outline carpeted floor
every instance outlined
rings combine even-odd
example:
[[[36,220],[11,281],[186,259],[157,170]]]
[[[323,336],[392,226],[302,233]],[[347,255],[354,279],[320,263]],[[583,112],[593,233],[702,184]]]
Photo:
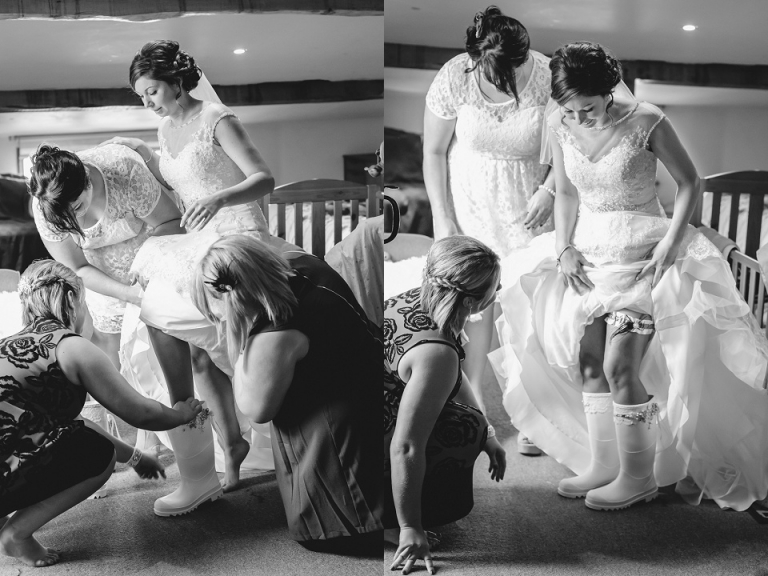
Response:
[[[768,576],[768,523],[760,524],[747,512],[723,511],[710,501],[697,506],[687,505],[669,486],[655,501],[618,512],[600,512],[586,509],[583,499],[573,500],[557,496],[556,489],[558,481],[570,472],[551,458],[522,456],[517,452],[515,431],[501,405],[501,392],[489,368],[483,388],[490,418],[507,452],[508,466],[506,478],[500,483],[491,482],[487,473],[487,457],[482,453],[475,467],[475,507],[469,516],[456,523],[439,529],[443,536],[442,545],[434,554],[438,574],[468,576],[515,575],[536,576],[565,575],[612,576],[712,576],[716,575]],[[396,547],[386,544],[384,565],[386,573]],[[417,574],[427,574],[420,562]]]
[[[178,483],[178,471],[171,452],[163,448],[159,455],[166,466],[167,480],[143,481],[126,465],[119,464],[108,485],[109,495],[103,499],[85,501],[52,521],[36,534],[44,545],[62,550],[62,561],[50,568],[32,568],[14,560],[0,556],[0,576],[13,576],[35,574],[47,576],[186,576],[191,575],[222,576],[259,575],[336,576],[357,576],[380,573],[380,557],[360,558],[309,552],[290,538],[274,473],[245,472],[242,488],[214,502],[202,505],[194,512],[180,517],[160,518],[152,512],[154,500],[171,492]],[[131,444],[135,439],[135,430],[120,422],[122,438]]]

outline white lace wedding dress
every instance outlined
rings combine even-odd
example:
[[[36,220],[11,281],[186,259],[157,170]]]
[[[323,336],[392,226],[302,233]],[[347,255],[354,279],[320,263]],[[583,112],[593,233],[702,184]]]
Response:
[[[536,234],[552,229],[551,222],[534,232],[524,229],[528,201],[546,176],[547,167],[539,163],[544,109],[549,99],[551,75],[548,65],[549,59],[536,51],[530,50],[533,66],[529,80],[519,94],[520,104],[513,99],[502,103],[489,102],[481,92],[474,73],[464,72],[473,63],[466,53],[454,57],[443,66],[434,79],[426,98],[427,107],[439,118],[456,119],[455,134],[447,154],[448,186],[460,233],[480,239],[503,257],[512,250],[523,246]]]
[[[162,372],[150,345],[145,323],[206,350],[219,368],[232,378],[233,370],[227,355],[226,338],[223,328],[217,329],[197,310],[191,299],[190,292],[196,266],[210,245],[222,236],[230,234],[248,234],[279,250],[295,248],[283,240],[270,236],[265,219],[257,202],[222,208],[201,231],[193,231],[183,235],[150,238],[138,253],[131,270],[138,274],[145,289],[141,310],[134,306],[128,306],[121,341],[121,362],[124,376],[142,393],[168,404],[168,396]],[[178,196],[182,211],[199,199],[243,181],[246,177],[236,164],[215,141],[214,132],[219,120],[235,114],[220,103],[205,102],[201,111],[182,126],[174,127],[167,118],[161,122],[158,133],[161,150],[160,169],[163,177]],[[250,424],[238,409],[241,430],[252,446],[243,468],[271,469],[273,465],[268,425]],[[223,456],[217,441],[217,469],[223,471]],[[157,434],[165,444],[165,435]]]
[[[657,329],[641,364],[640,380],[660,407],[655,474],[659,486],[677,483],[677,489],[688,502],[697,503],[703,497],[712,498],[721,506],[741,510],[768,494],[768,394],[765,389],[768,346],[766,339],[735,286],[731,270],[718,249],[689,225],[674,264],[652,290],[649,280],[633,281],[650,249],[662,239],[671,221],[665,217],[655,191],[656,157],[648,147],[649,136],[664,116],[658,108],[642,103],[615,129],[616,137],[600,158],[586,157],[564,124],[552,123],[563,152],[566,175],[579,191],[580,207],[572,243],[596,268],[584,267],[596,288],[582,296],[565,286],[555,264],[554,232],[534,239],[528,248],[513,254],[503,261],[501,304],[503,313],[497,324],[502,347],[489,355],[503,391],[503,403],[515,426],[552,457],[578,474],[585,473],[590,463],[589,443],[582,403],[579,346],[586,326],[607,312],[630,309],[652,315]]]

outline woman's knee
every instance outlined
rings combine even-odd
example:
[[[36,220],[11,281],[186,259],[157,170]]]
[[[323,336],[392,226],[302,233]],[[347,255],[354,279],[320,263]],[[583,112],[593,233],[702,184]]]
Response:
[[[190,347],[192,369],[194,373],[199,374],[205,373],[213,369],[214,365],[210,357],[206,351],[200,348],[193,346]]]

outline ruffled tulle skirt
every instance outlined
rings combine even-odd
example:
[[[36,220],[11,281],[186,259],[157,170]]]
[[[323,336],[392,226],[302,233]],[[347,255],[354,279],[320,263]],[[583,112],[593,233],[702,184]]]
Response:
[[[714,499],[720,506],[741,510],[768,494],[768,394],[765,389],[768,360],[768,343],[738,291],[728,264],[700,233],[689,227],[675,263],[652,290],[649,279],[634,280],[645,263],[638,258],[663,237],[670,220],[636,213],[621,213],[591,218],[588,228],[579,223],[573,242],[596,267],[584,267],[596,288],[581,296],[565,285],[555,263],[554,233],[535,239],[529,247],[503,260],[501,304],[502,314],[497,323],[501,347],[489,355],[503,392],[503,403],[515,427],[551,456],[578,474],[588,471],[590,451],[582,400],[582,380],[579,368],[579,349],[587,325],[609,312],[627,309],[652,315],[657,330],[641,363],[640,380],[660,407],[655,473],[658,485],[677,484],[677,489],[689,503],[698,503],[702,497]]]

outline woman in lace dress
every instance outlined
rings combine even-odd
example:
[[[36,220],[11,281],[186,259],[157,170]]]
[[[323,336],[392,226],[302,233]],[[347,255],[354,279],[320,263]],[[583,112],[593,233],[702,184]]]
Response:
[[[548,453],[579,475],[561,481],[557,492],[569,498],[586,497],[587,507],[603,510],[619,509],[657,496],[657,485],[674,484],[686,500],[697,504],[702,497],[713,498],[720,506],[743,510],[768,493],[768,396],[765,391],[768,344],[736,288],[729,266],[717,249],[687,222],[699,197],[699,180],[694,167],[668,119],[654,105],[636,102],[621,81],[619,63],[595,43],[573,43],[560,48],[552,57],[552,96],[557,105],[548,119],[551,154],[557,182],[556,232],[533,240],[529,249],[509,258],[519,271],[517,281],[500,295],[503,315],[499,322],[501,349],[490,356],[504,390],[504,405],[517,426]],[[678,184],[673,218],[666,218],[655,191],[656,160],[661,160]],[[532,270],[523,265],[527,258],[544,253]]]
[[[29,189],[33,199],[32,207],[37,228],[48,251],[53,257],[75,271],[84,281],[87,290],[86,301],[95,326],[93,340],[109,357],[119,369],[118,351],[121,328],[126,302],[140,303],[140,287],[131,283],[129,272],[137,251],[150,235],[179,234],[185,231],[179,227],[180,212],[135,152],[118,145],[108,145],[75,153],[42,144],[34,157]]]
[[[158,238],[145,245],[138,255],[133,267],[146,291],[142,301],[141,318],[150,328],[151,345],[157,353],[156,362],[145,345],[138,340],[140,334],[137,330],[125,335],[123,352],[134,373],[125,375],[152,395],[164,389],[154,378],[158,371],[147,371],[145,367],[159,361],[171,401],[193,394],[193,380],[213,411],[218,434],[224,446],[225,474],[224,491],[235,488],[239,481],[239,469],[250,450],[241,434],[249,429],[247,420],[235,408],[230,379],[232,372],[226,349],[226,338],[194,307],[190,295],[192,276],[196,263],[211,244],[222,235],[244,233],[277,249],[296,247],[271,236],[257,200],[273,190],[274,180],[266,164],[233,112],[221,104],[194,98],[189,92],[197,87],[202,74],[193,59],[173,41],[148,42],[137,54],[130,67],[130,83],[145,105],[162,119],[158,131],[160,156],[139,139],[116,139],[139,153],[160,182],[175,191],[184,210],[182,221],[188,232],[176,242]],[[271,451],[266,437],[260,467],[271,467]]]
[[[466,51],[447,62],[437,74],[427,94],[424,124],[424,179],[434,218],[436,240],[454,234],[466,234],[482,241],[504,258],[514,249],[524,246],[535,234],[552,229],[550,217],[554,201],[554,174],[539,162],[544,109],[549,98],[550,75],[547,57],[530,49],[528,33],[521,23],[492,6],[475,16],[474,24],[467,29]],[[471,322],[467,328],[469,339],[465,371],[483,409],[480,386],[493,329],[491,308],[483,316],[482,322]],[[535,451],[535,447],[521,442],[521,450]]]

